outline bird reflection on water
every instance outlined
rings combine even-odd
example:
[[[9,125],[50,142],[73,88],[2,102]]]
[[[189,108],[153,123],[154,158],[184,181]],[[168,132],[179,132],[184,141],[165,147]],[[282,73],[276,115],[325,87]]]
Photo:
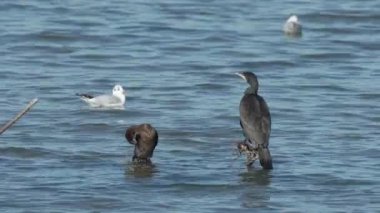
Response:
[[[158,173],[158,168],[153,164],[145,164],[133,162],[127,162],[125,166],[125,175],[128,180],[129,177],[142,178],[149,178],[153,177],[155,173]]]
[[[241,180],[241,185],[245,185],[243,193],[240,200],[242,201],[241,205],[246,208],[266,207],[270,200],[270,187],[272,176],[270,170],[260,170],[247,167],[248,171],[240,174]]]

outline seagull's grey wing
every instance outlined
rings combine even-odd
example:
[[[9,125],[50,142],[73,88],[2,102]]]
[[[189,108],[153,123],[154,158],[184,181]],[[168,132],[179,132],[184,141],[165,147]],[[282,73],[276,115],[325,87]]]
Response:
[[[100,95],[102,96],[93,97],[95,98],[91,99],[93,103],[97,105],[106,106],[122,104],[122,101],[118,98],[116,96],[110,95]]]

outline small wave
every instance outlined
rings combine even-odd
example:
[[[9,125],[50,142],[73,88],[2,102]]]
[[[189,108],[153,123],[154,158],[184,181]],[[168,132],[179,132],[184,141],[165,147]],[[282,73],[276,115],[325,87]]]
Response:
[[[194,86],[197,87],[201,89],[206,89],[206,90],[210,89],[215,90],[219,90],[228,89],[232,87],[228,85],[227,85],[212,83],[201,83],[203,84],[198,84]]]
[[[329,60],[334,59],[334,60],[341,59],[353,59],[358,57],[353,53],[314,53],[312,54],[304,54],[300,57],[307,59],[325,59]]]
[[[342,86],[336,85],[330,84],[332,85],[325,85],[311,84],[309,85],[295,85],[291,87],[292,89],[303,90],[323,90],[339,92],[348,92],[352,91],[352,90]]]
[[[380,93],[362,93],[358,95],[358,98],[364,100],[380,100]]]
[[[207,189],[205,192],[208,190],[212,190],[216,191],[234,189],[240,188],[240,185],[234,184],[205,184],[187,183],[177,183],[173,184],[166,185],[166,187],[168,187],[179,188],[181,192],[195,191],[199,191],[199,189],[203,189],[203,190]]]
[[[259,69],[263,67],[280,67],[284,69],[287,68],[291,68],[297,66],[297,64],[298,63],[289,61],[281,60],[268,60],[270,61],[266,61],[248,62],[241,62],[243,63],[239,66],[242,67],[244,69],[253,69],[251,68]]]
[[[330,11],[314,13],[305,14],[302,16],[304,20],[323,22],[330,23],[333,21],[342,21],[350,23],[350,24],[358,22],[378,21],[380,19],[380,15],[377,13],[371,13],[370,11],[356,10],[358,11],[352,10],[348,11],[344,10],[337,10],[333,11]]]
[[[46,156],[53,153],[50,151],[39,148],[31,148],[13,147],[7,147],[5,148],[0,148],[0,155],[5,156],[10,156],[24,158],[38,158]]]
[[[55,30],[57,31],[50,30],[48,31],[43,31],[33,34],[30,35],[33,36],[37,39],[48,41],[75,41],[79,39],[79,37],[76,33],[65,31]]]

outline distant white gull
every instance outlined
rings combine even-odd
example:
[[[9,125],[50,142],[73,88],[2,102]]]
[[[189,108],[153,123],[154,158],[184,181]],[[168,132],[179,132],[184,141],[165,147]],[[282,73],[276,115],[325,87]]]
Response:
[[[283,27],[283,30],[286,35],[295,36],[301,36],[302,34],[302,28],[301,24],[298,19],[299,18],[295,15],[292,15],[286,22]]]
[[[86,94],[78,94],[76,95],[80,96],[83,101],[87,103],[92,107],[116,108],[124,107],[125,101],[125,97],[126,93],[124,91],[123,87],[120,85],[115,85],[112,91],[112,95],[104,95],[94,96]]]

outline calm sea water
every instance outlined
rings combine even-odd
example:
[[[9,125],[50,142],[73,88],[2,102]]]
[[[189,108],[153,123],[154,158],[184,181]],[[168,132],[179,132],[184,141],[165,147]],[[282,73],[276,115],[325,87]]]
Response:
[[[228,1],[174,0],[96,1],[84,0],[61,1],[7,0],[0,3],[0,41],[1,45],[0,74],[0,122],[4,123],[19,111],[34,97],[40,98],[39,103],[13,127],[0,137],[0,212],[7,212],[285,212],[380,212],[380,132],[380,72],[379,68],[380,50],[380,1],[250,1],[246,0]],[[251,170],[245,167],[243,158],[238,158],[234,150],[234,142],[243,138],[240,128],[238,106],[246,85],[234,72],[251,70],[259,76],[261,94],[270,106],[273,124],[270,145],[275,167],[273,171],[262,171],[258,163]],[[124,131],[129,125],[150,122],[159,132],[159,143],[153,159],[155,168],[134,168],[130,162],[134,148],[124,140]],[[76,92],[110,93],[115,83],[121,83],[128,92],[126,110],[91,110],[75,96]],[[304,36],[299,39],[286,38],[282,33],[282,25],[290,14],[298,14],[304,28]]]

